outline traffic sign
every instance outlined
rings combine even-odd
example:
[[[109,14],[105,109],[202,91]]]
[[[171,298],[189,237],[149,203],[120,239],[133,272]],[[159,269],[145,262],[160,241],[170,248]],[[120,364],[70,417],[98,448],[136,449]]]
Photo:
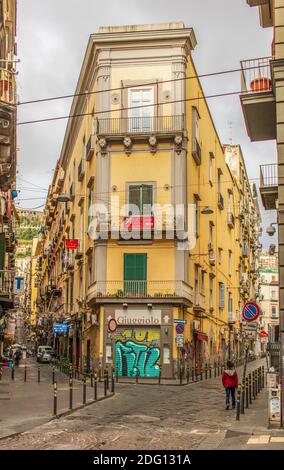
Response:
[[[183,348],[184,346],[184,335],[182,334],[177,334],[176,337],[176,344],[177,348]]]
[[[260,309],[258,305],[254,302],[247,302],[244,307],[242,312],[242,316],[245,321],[250,322],[256,321],[260,315]]]
[[[184,324],[180,324],[180,323],[176,325],[176,333],[179,334],[183,334],[184,332]]]
[[[187,320],[175,319],[174,318],[174,323],[183,324],[187,324]]]
[[[117,329],[117,322],[115,318],[111,318],[108,322],[108,331],[112,333],[115,333]]]

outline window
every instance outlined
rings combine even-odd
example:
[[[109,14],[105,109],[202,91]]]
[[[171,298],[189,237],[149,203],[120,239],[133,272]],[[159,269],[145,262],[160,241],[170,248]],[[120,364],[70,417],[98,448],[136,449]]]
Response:
[[[213,184],[213,160],[214,158],[212,153],[210,153],[209,158],[209,181],[212,186]]]
[[[149,215],[152,213],[153,199],[153,184],[142,184],[140,185],[129,185],[129,205],[134,205],[138,207],[140,215]],[[131,207],[130,210],[131,212]]]
[[[272,306],[271,309],[271,318],[277,318],[277,311],[276,306]]]
[[[230,277],[232,273],[232,252],[233,251],[229,250],[228,255],[228,273]]]
[[[80,213],[80,232],[79,251],[83,251],[83,247],[84,233],[84,209],[83,205],[82,205]]]
[[[154,87],[147,87],[149,88],[138,89],[140,88],[129,89],[129,108],[136,108],[134,109],[129,109],[129,130],[134,132],[149,131],[154,130],[154,122],[153,118],[154,114],[154,106],[147,107],[147,104],[152,105],[154,104]]]
[[[195,305],[198,305],[199,301],[199,280],[198,278],[199,274],[199,270],[198,265],[195,264],[194,267],[194,301]]]
[[[277,300],[276,293],[275,289],[274,291],[273,289],[271,292],[271,299],[273,300]]]
[[[147,254],[124,254],[124,290],[126,294],[129,293],[133,295],[146,295],[147,283]]]
[[[88,285],[89,287],[92,283],[92,255],[91,253],[88,257],[88,268],[87,277]]]
[[[232,314],[233,312],[233,300],[232,295],[233,294],[229,293],[228,300],[228,312]]]
[[[88,201],[88,227],[89,229],[91,222],[92,224],[93,213],[92,208],[93,210],[94,193],[93,188],[91,188],[90,190],[89,188]]]
[[[213,244],[213,238],[214,240],[213,232],[213,228],[214,226],[212,222],[209,222],[209,240],[210,244]]]
[[[201,292],[204,293],[205,291],[205,271],[201,271]]]
[[[200,127],[199,123],[200,119],[199,113],[196,107],[192,107],[192,154],[195,161],[197,165],[201,165],[201,155],[200,136]]]
[[[194,197],[195,215],[194,226],[195,238],[197,239],[199,235],[199,201],[200,199],[198,195],[195,195]]]
[[[219,283],[219,307],[220,309],[224,309],[225,307],[225,287],[224,283]]]
[[[218,169],[218,194],[222,193],[221,192],[221,174],[222,174],[220,169]]]
[[[214,293],[214,279],[211,275],[209,278],[209,306],[211,310],[214,308],[214,301],[213,303],[214,297],[213,299]]]

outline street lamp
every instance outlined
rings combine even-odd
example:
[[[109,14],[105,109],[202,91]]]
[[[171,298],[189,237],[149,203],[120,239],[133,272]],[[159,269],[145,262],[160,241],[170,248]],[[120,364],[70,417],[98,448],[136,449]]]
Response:
[[[275,225],[277,225],[277,223],[271,223],[269,227],[267,228],[266,232],[270,237],[271,235],[271,237],[275,235],[276,231]]]

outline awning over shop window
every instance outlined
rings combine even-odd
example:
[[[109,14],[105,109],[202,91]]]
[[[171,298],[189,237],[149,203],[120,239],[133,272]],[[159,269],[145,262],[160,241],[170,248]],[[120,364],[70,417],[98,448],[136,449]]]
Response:
[[[196,339],[200,341],[208,341],[208,336],[204,333],[196,333]]]
[[[261,331],[259,334],[260,337],[263,338],[267,338],[269,336],[267,332],[265,331]]]

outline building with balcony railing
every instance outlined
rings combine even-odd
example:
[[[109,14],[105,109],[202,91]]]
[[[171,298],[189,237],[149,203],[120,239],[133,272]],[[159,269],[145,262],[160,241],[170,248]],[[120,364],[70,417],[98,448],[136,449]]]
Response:
[[[277,208],[278,194],[278,169],[277,164],[266,164],[260,166],[260,192],[263,204],[266,210],[274,210]]]

